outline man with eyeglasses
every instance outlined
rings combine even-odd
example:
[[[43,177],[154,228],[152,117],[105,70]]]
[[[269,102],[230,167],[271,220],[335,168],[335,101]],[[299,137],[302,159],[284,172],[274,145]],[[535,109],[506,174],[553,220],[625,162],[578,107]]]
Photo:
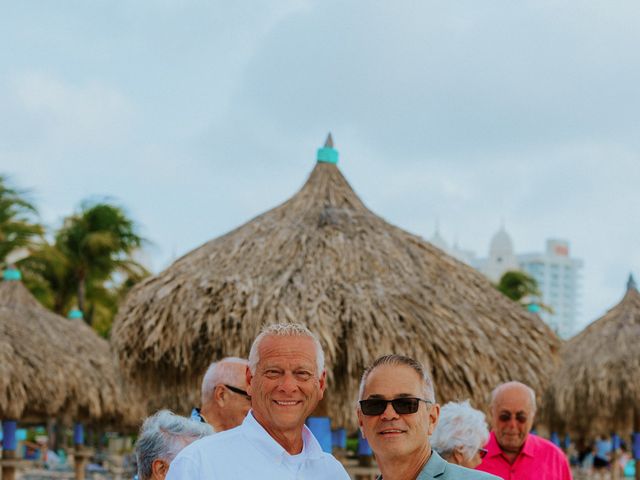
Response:
[[[490,409],[492,430],[486,448],[488,452],[477,469],[497,475],[506,480],[571,480],[572,476],[568,462],[563,452],[551,442],[530,433],[536,412],[536,398],[534,390],[522,383],[513,381],[499,385],[492,391]]]
[[[182,451],[171,464],[167,480],[238,480],[257,479],[280,480],[350,480],[342,465],[331,455],[323,451],[313,434],[305,425],[305,420],[315,409],[322,398],[326,387],[326,372],[324,368],[324,354],[317,337],[304,326],[299,324],[279,324],[266,327],[254,341],[249,354],[249,365],[246,371],[247,390],[251,398],[252,408],[239,427],[212,436],[194,443]]]
[[[201,409],[194,408],[191,414],[191,419],[209,424],[217,433],[234,428],[242,423],[251,406],[251,400],[247,392],[246,373],[248,361],[244,359],[233,357],[227,357],[219,361],[212,363],[203,377],[201,392]]]
[[[359,403],[357,409],[358,420],[363,436],[368,440],[382,474],[379,480],[424,480],[437,478],[441,480],[498,480],[494,476],[449,463],[432,450],[429,438],[438,422],[440,407],[435,401],[433,385],[428,375],[420,363],[413,359],[400,355],[388,355],[379,358],[364,372],[359,389]]]

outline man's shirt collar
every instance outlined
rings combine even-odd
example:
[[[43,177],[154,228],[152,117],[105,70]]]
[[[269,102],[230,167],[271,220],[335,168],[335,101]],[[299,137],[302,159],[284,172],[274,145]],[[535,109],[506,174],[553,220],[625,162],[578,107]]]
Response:
[[[491,432],[490,435],[489,440],[486,447],[487,451],[487,456],[492,457],[504,454],[503,453],[498,443],[494,432]],[[535,447],[534,443],[530,441],[531,433],[529,433],[521,450],[518,456],[523,454],[530,457],[533,457],[535,453]]]
[[[259,450],[269,458],[276,460],[281,463],[291,456],[262,426],[255,418],[251,410],[247,415],[244,420],[241,427],[245,435],[255,448]],[[306,459],[315,460],[321,458],[323,454],[321,447],[309,429],[304,424],[302,428],[303,448],[301,453]]]

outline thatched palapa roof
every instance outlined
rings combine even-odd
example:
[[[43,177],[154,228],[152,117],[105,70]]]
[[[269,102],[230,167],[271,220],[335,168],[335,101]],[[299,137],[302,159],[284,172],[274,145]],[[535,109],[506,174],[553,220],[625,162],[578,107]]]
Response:
[[[556,427],[588,436],[611,433],[627,434],[632,431],[635,413],[636,431],[640,430],[640,347],[638,343],[640,336],[640,294],[632,276],[629,276],[626,293],[621,301],[604,315],[567,342],[563,348],[561,366],[551,385],[550,392],[552,406],[549,410],[564,424]]]
[[[110,350],[109,344],[82,321],[72,321],[59,316],[42,307],[21,282],[16,278],[0,282],[0,418],[33,421],[56,416],[72,420],[133,426],[138,423],[144,414],[144,407],[140,396],[134,394],[134,390],[123,386],[116,362]]]
[[[336,165],[337,153],[329,142],[317,152],[319,160],[302,189],[289,200],[232,231],[205,244],[176,261],[167,270],[136,285],[124,302],[114,323],[112,342],[127,373],[146,381],[169,406],[185,408],[198,401],[199,381],[209,362],[225,355],[247,356],[249,347],[263,325],[278,322],[303,322],[318,335],[325,350],[329,383],[326,402],[330,416],[339,424],[353,424],[353,411],[359,379],[365,367],[380,355],[395,352],[415,356],[426,363],[433,375],[440,400],[471,397],[477,405],[484,405],[489,391],[499,382],[516,377],[539,389],[546,381],[560,341],[542,321],[499,293],[485,277],[420,238],[392,225],[370,211],[357,196]]]

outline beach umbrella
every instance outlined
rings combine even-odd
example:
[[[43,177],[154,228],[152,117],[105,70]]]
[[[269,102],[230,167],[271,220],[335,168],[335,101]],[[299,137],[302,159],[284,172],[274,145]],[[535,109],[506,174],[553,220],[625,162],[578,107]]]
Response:
[[[503,380],[518,379],[540,389],[546,384],[560,341],[541,320],[498,292],[484,276],[418,237],[392,225],[369,210],[348,183],[337,166],[338,153],[330,138],[318,152],[317,162],[304,186],[290,199],[227,234],[210,241],[174,262],[168,269],[135,285],[122,305],[114,322],[112,341],[125,371],[148,384],[149,396],[185,412],[198,400],[199,381],[210,361],[229,355],[247,356],[251,343],[264,325],[279,322],[302,322],[318,335],[326,354],[328,389],[321,414],[329,414],[337,425],[355,425],[354,408],[359,381],[365,367],[381,354],[403,353],[423,360],[433,376],[439,400],[471,398],[475,405],[485,406],[489,391]]]
[[[0,284],[0,418],[29,422],[42,421],[52,417],[98,424],[135,427],[146,413],[141,397],[132,386],[125,386],[116,361],[110,350],[108,342],[100,337],[82,321],[75,321],[63,318],[41,306],[21,282],[19,270],[10,269],[4,272],[4,279]]]
[[[627,435],[633,431],[640,432],[640,344],[640,294],[634,279],[630,275],[627,285],[627,290],[622,300],[602,317],[595,321],[565,344],[561,352],[561,366],[551,385],[548,400],[551,405],[547,410],[552,413],[552,421],[564,424],[566,430],[575,432],[585,437],[593,437],[597,435],[608,435],[612,432]]]

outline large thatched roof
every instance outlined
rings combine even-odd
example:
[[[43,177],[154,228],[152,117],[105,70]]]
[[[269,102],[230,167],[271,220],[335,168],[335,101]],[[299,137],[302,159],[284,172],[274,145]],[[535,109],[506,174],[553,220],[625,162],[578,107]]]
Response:
[[[144,414],[144,405],[131,388],[124,388],[115,360],[106,341],[100,337],[82,321],[73,321],[60,317],[41,306],[20,281],[1,281],[0,286],[0,417],[27,420],[40,420],[53,416],[97,423],[114,423],[121,426],[134,425]]]
[[[211,360],[227,355],[247,356],[251,342],[265,323],[299,321],[318,334],[326,352],[329,382],[328,411],[338,423],[352,423],[357,386],[364,368],[380,355],[392,352],[408,354],[422,359],[432,371],[440,400],[472,397],[477,404],[484,405],[488,392],[500,381],[517,378],[539,388],[545,383],[560,342],[542,321],[496,291],[486,278],[418,237],[389,224],[366,208],[331,159],[338,153],[329,147],[319,150],[319,161],[302,189],[289,200],[223,236],[212,240],[181,258],[160,274],[145,280],[131,291],[114,322],[112,342],[126,371],[160,389],[159,396],[184,407],[197,400],[198,381]]]
[[[553,415],[558,427],[586,435],[608,434],[612,431],[626,434],[632,430],[634,410],[636,415],[636,421],[640,427],[640,347],[638,343],[640,336],[640,294],[631,276],[622,301],[566,343],[562,350],[562,364],[552,383],[550,394],[553,408],[548,409]]]

